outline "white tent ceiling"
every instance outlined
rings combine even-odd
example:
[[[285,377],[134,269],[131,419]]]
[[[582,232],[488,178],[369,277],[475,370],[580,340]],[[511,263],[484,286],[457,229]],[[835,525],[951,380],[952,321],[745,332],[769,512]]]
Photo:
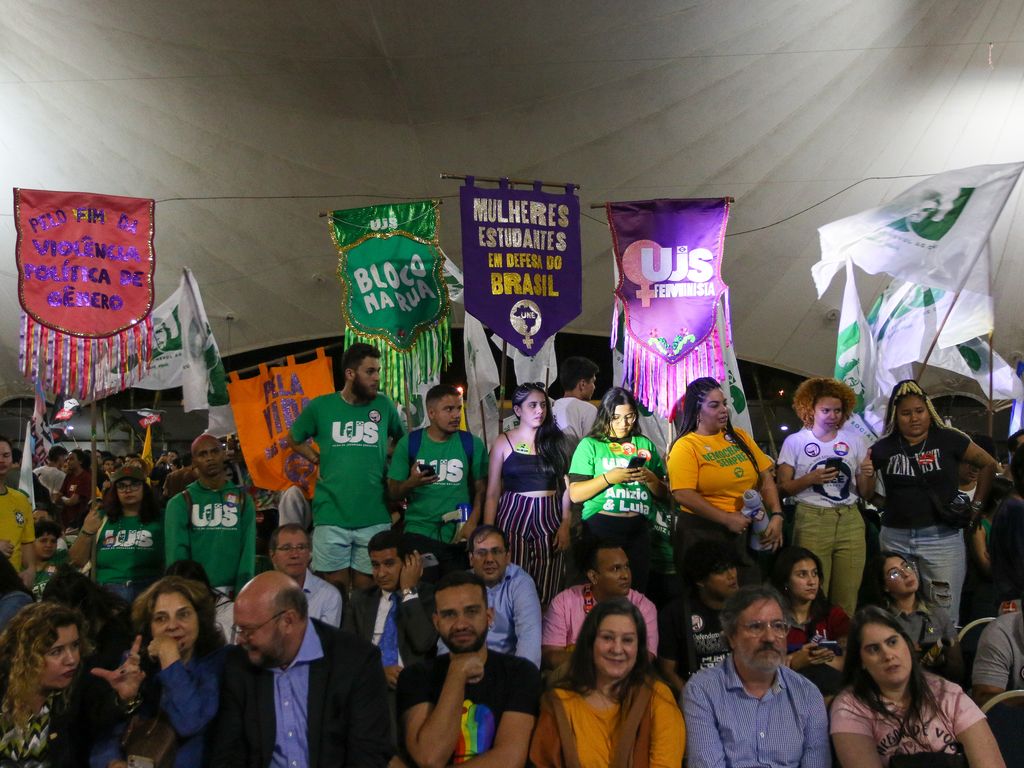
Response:
[[[177,287],[180,266],[192,267],[223,353],[339,333],[340,315],[333,248],[318,209],[352,207],[399,198],[454,197],[458,183],[437,178],[440,171],[578,182],[584,209],[584,311],[568,330],[607,335],[610,320],[611,258],[607,225],[588,203],[658,197],[734,196],[724,267],[740,357],[802,372],[829,373],[834,359],[836,326],[826,315],[840,304],[841,280],[818,302],[809,272],[819,255],[816,227],[890,198],[925,175],[963,166],[1024,160],[1024,25],[1022,0],[718,0],[697,2],[529,0],[513,4],[395,0],[242,0],[204,1],[2,0],[0,19],[0,187],[84,190],[157,198],[157,300]],[[1017,306],[1024,279],[1024,217],[1015,191],[992,238],[997,302],[996,348],[1011,361],[1024,349],[1024,315]],[[0,207],[0,396],[26,389],[17,371],[18,301],[10,204]],[[457,204],[442,207],[442,246],[461,264]],[[881,290],[881,278],[860,281],[865,304]]]

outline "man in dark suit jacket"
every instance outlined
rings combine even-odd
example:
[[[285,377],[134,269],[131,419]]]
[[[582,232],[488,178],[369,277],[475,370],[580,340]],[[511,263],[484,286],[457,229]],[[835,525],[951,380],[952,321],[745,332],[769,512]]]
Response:
[[[438,635],[432,619],[434,605],[432,586],[421,582],[423,567],[420,553],[406,551],[402,535],[398,532],[390,530],[376,534],[368,544],[374,586],[366,590],[354,590],[344,613],[343,628],[376,645],[381,649],[385,675],[389,686],[393,691],[402,668],[436,655]],[[397,638],[397,658],[388,658],[386,623],[393,604]]]
[[[273,763],[324,768],[338,766],[384,768],[394,754],[388,730],[387,688],[377,649],[363,640],[308,618],[305,594],[285,574],[272,571],[258,575],[242,589],[233,605],[237,645],[228,650],[218,718],[210,738],[211,765],[222,767],[266,768]],[[303,707],[294,705],[292,700],[305,701],[305,719],[300,716]]]

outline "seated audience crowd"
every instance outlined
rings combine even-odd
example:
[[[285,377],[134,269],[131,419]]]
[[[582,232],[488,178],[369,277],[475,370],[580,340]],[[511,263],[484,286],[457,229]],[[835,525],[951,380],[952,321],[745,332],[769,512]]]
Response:
[[[460,428],[461,393],[448,385],[434,386],[425,397],[427,426],[408,434],[391,401],[379,392],[380,354],[371,346],[353,343],[344,355],[345,388],[309,402],[289,434],[297,459],[321,466],[315,495],[255,489],[236,443],[201,433],[185,455],[117,456],[54,446],[34,473],[35,508],[17,487],[0,490],[0,764],[3,768],[173,766],[396,767],[706,768],[946,765],[1001,768],[1021,758],[1003,754],[981,708],[1003,692],[1024,689],[1024,449],[1012,435],[1006,477],[998,478],[993,441],[972,438],[943,422],[916,381],[901,381],[892,391],[883,435],[873,446],[847,425],[856,400],[845,383],[811,378],[796,391],[793,407],[805,426],[783,443],[777,465],[748,432],[733,427],[724,390],[713,378],[693,380],[677,408],[671,445],[643,435],[640,407],[631,392],[613,387],[592,407],[597,366],[581,357],[565,360],[554,410],[542,383],[523,384],[512,398],[518,425],[487,444]],[[970,645],[958,641],[958,627],[975,617],[992,618]],[[19,453],[0,436],[0,474],[9,476]]]

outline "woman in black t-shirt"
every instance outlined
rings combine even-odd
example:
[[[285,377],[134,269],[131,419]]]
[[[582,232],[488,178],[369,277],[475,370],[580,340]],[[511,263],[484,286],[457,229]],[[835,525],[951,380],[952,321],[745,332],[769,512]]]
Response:
[[[995,460],[961,431],[945,425],[926,394],[914,380],[903,380],[894,387],[887,407],[884,436],[871,448],[870,456],[882,486],[873,500],[885,509],[880,537],[880,548],[898,553],[915,565],[922,578],[926,599],[948,610],[954,622],[958,622],[960,595],[966,573],[966,555],[962,531],[944,524],[936,515],[938,505],[948,505],[958,493],[958,466],[963,460],[981,469],[974,499],[975,510],[980,510],[987,496],[996,466]]]

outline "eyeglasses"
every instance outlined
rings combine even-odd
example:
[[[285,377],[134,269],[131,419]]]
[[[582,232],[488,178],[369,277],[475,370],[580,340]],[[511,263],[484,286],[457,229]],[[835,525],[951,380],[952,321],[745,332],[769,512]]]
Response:
[[[506,549],[502,547],[494,547],[490,548],[478,548],[473,550],[472,554],[479,558],[484,558],[489,555],[493,557],[500,557],[506,553]]]
[[[236,639],[243,637],[250,637],[269,623],[275,620],[284,614],[287,611],[279,611],[264,622],[253,628],[247,628],[236,625],[232,626],[232,633]]]
[[[287,553],[295,551],[298,552],[305,552],[310,550],[310,545],[306,544],[287,544],[276,547],[276,551]]]
[[[613,422],[627,422],[632,423],[636,421],[638,417],[636,413],[631,413],[627,414],[618,414],[612,415],[611,420]]]
[[[120,481],[115,484],[115,488],[120,491],[134,490],[142,486],[143,482],[139,480],[129,480],[127,481]]]
[[[774,620],[772,621],[754,621],[741,625],[744,630],[749,634],[754,635],[761,635],[768,629],[772,635],[785,635],[788,631],[788,626],[786,622],[781,620]]]
[[[916,568],[910,563],[904,563],[903,565],[890,569],[886,574],[888,579],[892,581],[896,580],[900,578],[916,574]]]

